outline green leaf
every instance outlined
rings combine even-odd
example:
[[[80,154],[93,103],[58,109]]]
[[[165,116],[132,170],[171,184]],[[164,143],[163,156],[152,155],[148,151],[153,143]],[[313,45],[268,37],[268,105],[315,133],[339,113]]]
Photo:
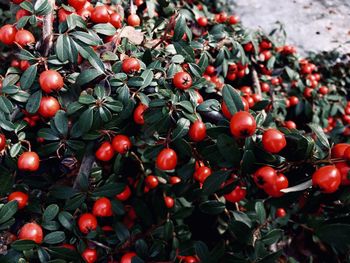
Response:
[[[271,245],[275,243],[280,239],[281,239],[283,232],[283,230],[279,229],[274,229],[270,231],[267,234],[262,237],[261,241],[265,243],[263,244],[270,245]]]
[[[184,16],[180,14],[176,22],[174,31],[173,40],[174,41],[180,41],[184,35],[186,30],[187,24],[186,25],[186,20]]]
[[[18,207],[18,205],[17,201],[14,200],[7,203],[0,208],[0,224],[1,224],[7,221],[13,217],[17,211]]]
[[[81,45],[76,42],[74,42],[79,52],[83,58],[87,59],[90,63],[96,70],[102,74],[103,73],[104,73],[105,68],[103,63],[94,50],[89,46],[87,46]]]
[[[12,243],[11,242],[11,247],[18,251],[23,251],[32,249],[38,245],[33,241],[31,240],[17,240]]]
[[[43,221],[52,221],[57,215],[59,211],[59,209],[58,205],[54,204],[52,204],[48,206],[45,210],[43,214]]]
[[[342,253],[344,253],[348,251],[350,247],[350,239],[348,238],[350,235],[350,224],[345,224],[337,223],[335,224],[325,224],[319,227],[316,231],[316,235],[323,241]]]
[[[37,0],[34,5],[34,10],[36,15],[38,16],[42,16],[47,14],[51,12],[53,8],[53,7],[49,2],[48,0]]]
[[[61,34],[57,39],[55,47],[56,54],[58,59],[63,62],[67,60],[68,60],[68,53],[65,44],[65,35]]]
[[[65,233],[62,231],[55,231],[50,233],[45,236],[43,242],[49,244],[55,244],[63,242],[65,239]]]
[[[237,242],[243,244],[248,244],[252,237],[252,230],[244,223],[240,221],[232,220],[231,221],[229,224],[229,229],[231,230],[235,237]]]
[[[179,138],[181,138],[185,136],[188,133],[190,125],[190,121],[188,119],[184,118],[180,118],[177,122],[176,127],[173,131],[172,135],[172,139],[173,141]]]
[[[92,196],[97,197],[113,197],[118,194],[122,192],[124,190],[125,186],[124,184],[110,183],[109,183],[97,188],[92,194]]]
[[[177,54],[179,54],[183,56],[187,62],[195,62],[195,57],[194,52],[191,46],[187,45],[189,44],[183,41],[178,41],[180,42],[175,42],[173,43],[176,50]]]
[[[42,138],[49,141],[54,141],[59,140],[59,137],[57,133],[51,129],[47,128],[44,128],[38,131],[38,137]]]
[[[117,31],[116,30],[114,26],[109,23],[101,24],[100,23],[95,25],[92,28],[95,32],[104,35],[111,36],[115,35]]]
[[[63,110],[59,110],[54,117],[54,119],[53,120],[56,128],[62,135],[66,136],[68,132],[68,119],[65,112]]]
[[[79,74],[79,75],[76,80],[76,84],[80,86],[82,86],[91,82],[100,76],[104,73],[99,70],[95,69],[88,69],[83,71]]]
[[[144,88],[148,86],[152,83],[154,75],[152,71],[148,69],[146,69],[146,70],[142,72],[141,76],[143,79],[144,80],[142,85],[141,88]]]
[[[22,75],[20,80],[21,86],[21,88],[25,90],[30,88],[34,82],[35,78],[36,78],[37,70],[37,65],[31,65]]]
[[[42,94],[41,90],[37,90],[39,91],[34,92],[29,98],[26,104],[26,110],[29,112],[27,113],[33,114],[37,112],[40,106],[40,103],[42,98]]]
[[[82,113],[79,119],[79,125],[82,131],[85,132],[89,131],[92,126],[93,120],[93,110],[92,108],[88,108]]]
[[[230,173],[230,171],[215,171],[208,177],[207,178],[204,182],[202,190],[205,195],[209,195],[215,193],[221,186],[224,181],[225,183],[225,181]]]
[[[324,132],[320,126],[314,123],[307,124],[312,130],[315,134],[318,142],[319,141],[325,148],[329,149],[330,147],[329,141],[328,140]]]
[[[233,114],[239,111],[240,111],[244,110],[244,106],[240,95],[239,95],[238,91],[231,86],[227,84],[225,85],[224,86],[222,92],[222,96],[227,107],[231,114]]]
[[[200,209],[203,213],[215,215],[215,214],[219,214],[223,212],[225,208],[225,204],[219,201],[214,200],[210,200],[208,201],[202,202],[199,206]]]
[[[19,142],[17,143],[12,145],[10,149],[10,156],[13,158],[17,156],[20,151],[22,147],[21,143]]]
[[[264,204],[260,201],[259,201],[255,203],[255,210],[257,217],[257,219],[260,224],[264,224],[266,219],[266,212],[264,206]]]
[[[61,212],[60,212],[58,216],[58,220],[62,226],[69,230],[72,230],[73,226],[75,222],[74,218],[69,212],[63,211]]]
[[[0,110],[3,111],[3,112],[8,114],[12,112],[13,110],[13,105],[9,99],[3,96],[0,96]]]
[[[72,33],[70,33],[70,37],[71,36],[76,39],[86,44],[91,46],[95,46],[99,45],[101,41],[99,39],[92,35],[88,33],[81,31],[76,31]],[[101,25],[100,23],[99,25]]]

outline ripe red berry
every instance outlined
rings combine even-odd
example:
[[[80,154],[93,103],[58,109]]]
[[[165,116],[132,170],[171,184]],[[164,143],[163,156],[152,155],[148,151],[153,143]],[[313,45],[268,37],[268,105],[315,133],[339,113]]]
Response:
[[[87,234],[91,231],[95,230],[97,227],[97,221],[96,217],[93,214],[87,213],[80,215],[78,222],[78,226],[81,232],[85,234]]]
[[[164,148],[158,155],[156,161],[156,165],[158,169],[163,170],[174,170],[177,164],[177,156],[176,152],[172,149],[168,148]]]
[[[343,158],[344,156],[345,150],[350,147],[350,144],[344,143],[340,143],[335,145],[334,145],[331,150],[331,157],[334,158]]]
[[[266,193],[272,197],[279,197],[283,195],[284,193],[280,190],[288,188],[289,182],[287,178],[287,177],[280,173],[277,175],[275,183],[265,185],[264,188],[263,188]]]
[[[177,184],[181,182],[181,178],[180,178],[176,176],[171,176],[173,177],[170,177],[169,181],[171,185],[173,185]]]
[[[43,97],[42,97],[38,111],[38,112],[41,116],[46,118],[50,118],[54,117],[57,111],[60,110],[60,105],[57,99],[51,96],[45,96]]]
[[[134,27],[140,26],[141,21],[139,16],[136,14],[132,14],[128,16],[127,21],[128,25]]]
[[[98,160],[103,161],[107,161],[111,160],[114,156],[115,152],[114,151],[111,143],[109,142],[103,142],[96,152],[95,155]]]
[[[238,23],[239,21],[239,17],[234,15],[231,15],[228,19],[229,24],[234,25]]]
[[[77,10],[78,10],[82,9],[87,1],[88,0],[68,0],[68,4],[73,7]]]
[[[99,217],[107,217],[112,216],[112,206],[111,201],[107,198],[103,197],[96,200],[93,206],[92,212],[94,216]]]
[[[12,192],[8,197],[8,201],[16,200],[18,204],[18,209],[22,209],[27,205],[29,196],[28,195],[28,194],[18,191],[14,191],[16,192]]]
[[[116,28],[121,28],[122,26],[122,19],[120,15],[121,14],[115,13],[114,13],[110,15],[110,23]]]
[[[276,129],[269,129],[263,133],[262,140],[263,148],[268,152],[273,153],[277,153],[281,151],[286,145],[286,142],[285,135],[281,132]]]
[[[338,169],[341,175],[341,185],[350,185],[350,177],[349,179],[350,171],[350,167],[348,163],[346,162],[340,162],[335,164],[337,169]]]
[[[244,199],[246,195],[246,189],[245,189],[240,186],[236,186],[231,192],[225,195],[224,196],[226,200],[233,203],[238,202]]]
[[[17,165],[19,170],[25,171],[29,171],[33,172],[38,170],[40,161],[38,154],[34,152],[23,152],[18,159]]]
[[[60,90],[64,85],[63,79],[60,73],[54,70],[46,70],[41,73],[39,77],[39,83],[42,90],[47,93],[51,93],[51,92]]]
[[[286,212],[284,208],[278,208],[276,211],[276,217],[281,218],[286,216]]]
[[[298,104],[299,102],[299,101],[298,97],[294,96],[292,96],[289,98],[289,102],[290,106],[294,106]]]
[[[95,7],[91,14],[91,18],[92,22],[97,23],[108,23],[110,20],[110,16],[108,10],[108,8],[104,5],[100,5]]]
[[[0,134],[0,152],[4,150],[6,146],[6,138],[4,134]]]
[[[123,191],[115,196],[118,200],[122,201],[126,201],[131,195],[132,194],[131,191],[130,187],[127,185],[126,185]]]
[[[136,255],[137,257],[136,253],[133,252],[129,252],[125,254],[121,257],[120,262],[121,263],[132,263],[132,260]]]
[[[135,58],[127,58],[123,60],[122,65],[122,71],[127,74],[132,74],[136,72],[140,71],[141,67],[139,60]]]
[[[61,23],[67,20],[67,17],[73,13],[69,11],[64,9],[65,8],[60,8],[57,13],[58,19],[60,23]]]
[[[203,140],[206,136],[206,127],[204,123],[202,121],[198,120],[191,125],[188,134],[192,141],[198,142]]]
[[[38,244],[41,244],[43,240],[43,231],[41,226],[36,223],[26,223],[26,224],[22,226],[19,232],[18,238],[21,240],[31,240]]]
[[[97,261],[98,257],[97,250],[95,249],[90,248],[86,248],[82,253],[82,257],[86,263],[93,263]]]
[[[27,30],[22,29],[18,31],[17,32],[15,36],[15,42],[22,47],[26,46],[27,45],[33,44],[35,42],[35,38],[31,32]]]
[[[268,185],[274,185],[276,182],[277,177],[277,173],[276,170],[268,166],[263,166],[256,171],[253,176],[254,181],[259,188],[263,188]]]
[[[16,27],[12,25],[8,24],[6,24],[0,28],[0,41],[6,45],[11,45],[15,42],[15,38],[17,31]]]
[[[136,123],[140,125],[143,125],[145,121],[144,120],[144,115],[143,117],[144,112],[148,107],[145,105],[141,103],[135,108],[133,115],[133,118],[135,122]]]
[[[186,72],[178,72],[174,75],[173,79],[173,83],[176,88],[183,90],[189,89],[192,85],[192,77]]]
[[[145,182],[146,186],[150,189],[153,189],[157,187],[159,183],[157,177],[153,175],[150,175],[145,178]]]
[[[343,156],[341,157],[345,160],[350,161],[350,147],[347,147],[344,152]]]
[[[168,196],[165,196],[164,198],[165,206],[170,209],[173,208],[173,207],[175,203],[175,202],[173,198]]]
[[[295,122],[291,121],[285,121],[284,124],[285,127],[289,129],[296,129],[296,125]]]
[[[256,122],[253,116],[249,113],[245,111],[241,111],[236,113],[235,113],[231,119],[230,124],[230,128],[232,135],[238,138],[245,138],[251,136],[255,133],[256,127]]]
[[[339,171],[335,166],[331,165],[327,165],[322,167],[315,171],[313,175],[312,176],[312,184],[315,186],[320,188],[322,192],[327,193],[332,193],[336,191],[337,191],[341,182],[341,175]]]
[[[212,172],[210,168],[206,166],[199,166],[195,171],[193,176],[195,180],[196,180],[201,183],[205,183],[204,182],[208,176],[210,176]]]
[[[197,20],[198,25],[202,27],[206,27],[208,24],[208,19],[205,17],[199,17]]]
[[[112,142],[112,146],[115,151],[121,154],[126,154],[124,153],[128,152],[132,145],[130,140],[128,136],[122,135],[117,135],[113,138]]]

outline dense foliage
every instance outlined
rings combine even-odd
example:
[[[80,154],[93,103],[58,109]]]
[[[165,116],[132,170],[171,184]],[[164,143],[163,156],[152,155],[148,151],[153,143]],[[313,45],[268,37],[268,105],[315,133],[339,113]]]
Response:
[[[1,47],[0,140],[1,163],[0,176],[0,262],[208,262],[337,262],[349,260],[350,211],[349,170],[350,105],[346,97],[346,90],[350,88],[350,58],[334,53],[313,55],[307,59],[299,57],[293,46],[285,45],[285,33],[280,27],[269,34],[244,28],[236,15],[225,14],[225,1],[116,0],[106,1],[64,0],[12,0],[10,4],[0,2],[2,10],[0,36]]]

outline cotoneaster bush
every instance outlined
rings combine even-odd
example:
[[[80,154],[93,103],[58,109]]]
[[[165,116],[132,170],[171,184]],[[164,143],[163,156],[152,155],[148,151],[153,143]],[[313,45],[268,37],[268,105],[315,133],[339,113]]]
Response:
[[[278,28],[269,34],[248,30],[241,25],[237,15],[224,13],[225,1],[201,1],[137,0],[133,1],[40,0],[32,1],[15,0],[8,6],[3,4],[4,22],[0,30],[1,54],[0,134],[1,167],[0,246],[0,262],[186,262],[344,262],[349,260],[350,230],[349,212],[350,128],[350,104],[345,97],[349,85],[349,59],[330,54],[313,55],[310,59],[301,58],[294,47],[284,43],[283,30]]]

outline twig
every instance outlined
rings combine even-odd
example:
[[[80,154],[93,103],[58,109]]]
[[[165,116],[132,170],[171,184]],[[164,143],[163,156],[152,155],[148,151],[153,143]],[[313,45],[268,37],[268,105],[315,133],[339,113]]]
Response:
[[[73,188],[77,190],[81,188],[80,183],[84,177],[88,178],[90,174],[92,167],[93,164],[95,160],[95,157],[93,151],[93,143],[91,143],[87,145],[85,154],[82,160],[80,168],[77,176],[74,182]]]
[[[55,0],[48,0],[48,1],[51,6],[51,12],[44,16],[43,21],[42,41],[42,48],[43,54],[45,57],[48,56],[50,50],[53,44],[53,15],[55,3]]]

